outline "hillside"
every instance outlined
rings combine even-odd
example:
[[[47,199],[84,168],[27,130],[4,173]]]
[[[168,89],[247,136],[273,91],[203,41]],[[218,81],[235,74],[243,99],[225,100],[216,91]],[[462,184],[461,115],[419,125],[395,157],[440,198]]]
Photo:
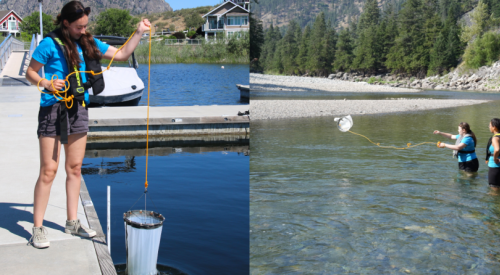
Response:
[[[272,24],[280,27],[288,25],[289,21],[295,19],[301,27],[311,24],[320,12],[324,12],[326,20],[331,22],[337,28],[346,27],[350,21],[356,21],[361,13],[366,0],[259,0],[259,4],[252,3],[252,10],[256,17],[262,20],[264,29],[267,29]],[[399,11],[406,0],[378,0],[378,6],[383,10],[390,6]],[[461,4],[461,8],[464,13],[471,10],[473,6],[477,3],[477,0],[458,0]],[[452,1],[450,0],[436,0],[440,6],[445,7]]]
[[[184,18],[185,18],[194,13],[200,15],[200,17],[212,10],[216,6],[203,6],[194,8],[177,10],[175,11],[167,11],[158,13],[142,14],[137,15],[138,18],[145,17],[151,21],[153,26],[157,25],[156,29],[157,33],[163,29],[165,30],[169,27],[171,31],[181,31],[186,29]],[[171,28],[174,26],[174,29]]]
[[[130,11],[132,15],[157,13],[160,12],[172,11],[173,10],[168,3],[163,0],[81,0],[83,4],[92,8],[92,11],[89,17],[91,21],[94,20],[99,13],[109,8],[125,9]],[[0,10],[14,10],[22,17],[28,16],[33,12],[39,10],[39,4],[37,1],[29,0],[1,0],[0,5]],[[68,2],[67,0],[47,0],[43,2],[43,12],[55,17],[61,10],[64,4]]]

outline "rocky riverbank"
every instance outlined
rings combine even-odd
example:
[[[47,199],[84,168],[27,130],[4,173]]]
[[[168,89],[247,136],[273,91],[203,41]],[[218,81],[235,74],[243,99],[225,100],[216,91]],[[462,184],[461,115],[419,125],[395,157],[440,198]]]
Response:
[[[442,76],[433,76],[422,79],[418,79],[414,77],[404,77],[390,74],[370,75],[363,75],[359,73],[345,73],[341,72],[329,75],[328,79],[333,80],[339,80],[355,82],[365,82],[373,85],[400,88],[433,89],[431,90],[458,90],[481,91],[500,91],[500,60],[491,66],[483,66],[476,70],[471,70],[459,69]]]

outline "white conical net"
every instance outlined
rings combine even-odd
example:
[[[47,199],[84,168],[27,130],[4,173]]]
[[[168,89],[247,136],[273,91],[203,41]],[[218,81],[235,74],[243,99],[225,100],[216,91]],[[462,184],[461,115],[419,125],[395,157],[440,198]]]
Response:
[[[340,131],[345,132],[349,131],[353,125],[353,121],[351,116],[349,115],[339,118],[337,118],[333,119],[337,122],[337,126]]]

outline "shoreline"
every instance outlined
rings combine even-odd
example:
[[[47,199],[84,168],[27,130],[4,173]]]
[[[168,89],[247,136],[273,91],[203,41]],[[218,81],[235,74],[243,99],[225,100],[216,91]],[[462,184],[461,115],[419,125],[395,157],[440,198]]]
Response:
[[[491,100],[449,99],[401,99],[397,100],[250,100],[250,112],[252,121],[258,120],[281,119],[329,116],[361,115],[398,113],[412,111],[419,111],[457,107],[466,106],[491,102]]]
[[[282,76],[250,73],[250,90],[267,91],[278,91],[282,90],[291,91],[308,91],[313,92],[317,91],[336,92],[388,92],[399,93],[403,92],[408,93],[413,93],[420,92],[420,89],[372,85],[366,82],[355,82],[317,77],[287,76]]]

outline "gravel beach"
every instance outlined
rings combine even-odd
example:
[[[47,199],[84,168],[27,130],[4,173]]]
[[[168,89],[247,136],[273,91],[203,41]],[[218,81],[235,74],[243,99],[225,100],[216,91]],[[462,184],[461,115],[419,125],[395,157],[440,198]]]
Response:
[[[280,76],[260,74],[250,73],[250,86],[251,90],[262,90],[277,91],[281,90],[292,91],[309,91],[313,92],[316,91],[339,92],[419,92],[420,89],[400,88],[385,86],[371,85],[365,82],[354,82],[324,78],[312,77],[288,76]]]
[[[484,103],[489,101],[485,100],[479,100],[431,99],[403,99],[399,100],[250,100],[250,112],[252,120],[278,119],[323,116],[335,116],[367,114],[392,113],[394,112],[417,111],[464,106]]]

